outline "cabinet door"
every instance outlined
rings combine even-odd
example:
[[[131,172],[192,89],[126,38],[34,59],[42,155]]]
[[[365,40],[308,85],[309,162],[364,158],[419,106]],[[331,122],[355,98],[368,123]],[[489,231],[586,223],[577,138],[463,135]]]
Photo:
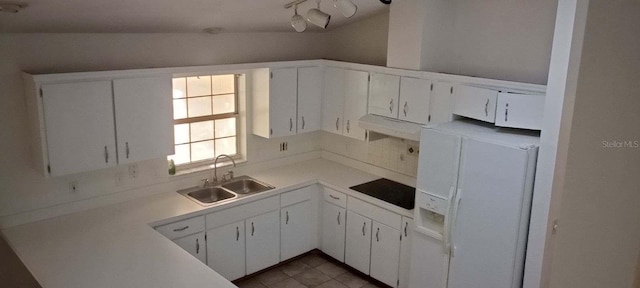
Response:
[[[321,115],[321,106],[323,82],[322,80],[323,74],[320,67],[304,67],[298,69],[298,80],[297,95],[298,99],[297,132],[300,133],[315,131],[320,129]]]
[[[371,230],[372,220],[351,211],[347,211],[347,218],[346,240],[345,255],[345,263],[350,266],[368,275],[370,274],[371,239]]]
[[[452,120],[452,102],[453,86],[451,83],[443,82],[435,82],[433,92],[431,97],[429,114],[430,116],[429,124],[435,124],[449,122]]]
[[[113,81],[115,112],[118,146],[118,164],[124,164],[144,160],[164,157],[174,154],[174,143],[173,126],[172,89],[171,79],[168,75],[164,77],[119,79]]]
[[[205,232],[201,232],[195,234],[174,240],[174,244],[175,243],[182,248],[195,257],[203,263],[207,264],[206,257],[207,257],[206,252]]]
[[[326,254],[344,263],[345,249],[345,209],[325,201],[323,204],[322,229],[322,251]]]
[[[208,266],[230,281],[240,278],[245,276],[245,222],[240,220],[239,222],[234,223],[223,226],[207,231],[207,252]]]
[[[272,137],[276,137],[287,136],[296,134],[297,104],[297,68],[283,68],[281,69],[275,69],[271,70],[269,101],[270,135]]]
[[[345,83],[344,96],[345,102],[344,111],[345,125],[343,131],[343,135],[356,139],[364,141],[366,137],[366,131],[358,126],[359,119],[367,114],[367,103],[369,74],[368,72],[349,70],[345,70]]]
[[[97,81],[89,82],[41,85],[42,92],[44,119],[46,129],[47,149],[51,176],[59,176],[111,167],[116,165],[116,154],[115,133],[111,81]]]
[[[412,240],[412,250],[410,279],[409,287],[431,287],[440,288],[447,287],[447,276],[449,264],[449,254],[444,251],[442,240],[438,240],[421,233],[414,233]],[[488,286],[471,285],[470,287],[492,287]]]
[[[311,206],[310,201],[305,201],[281,209],[281,261],[303,254],[311,249],[310,240],[311,242]]]
[[[371,268],[370,275],[374,278],[392,287],[397,287],[399,278],[398,277],[400,254],[400,239],[401,235],[399,231],[383,224],[374,221],[372,229],[371,260]]]
[[[344,120],[343,116],[344,112],[344,82],[345,70],[340,68],[326,67],[324,74],[324,82],[322,104],[322,129],[325,131],[341,135],[343,134],[343,126]]]
[[[453,112],[454,114],[471,118],[487,122],[494,123],[496,116],[496,104],[498,91],[487,89],[462,85],[455,87],[453,95]]]
[[[414,228],[413,227],[413,219],[407,217],[403,217],[402,226],[401,236],[400,253],[399,276],[399,283],[398,287],[403,288],[409,288],[409,279],[411,259],[411,246],[413,235]]]
[[[541,130],[544,107],[544,95],[534,95],[505,93],[499,93],[498,96],[496,118],[496,126],[519,128],[526,129]]]
[[[280,214],[278,209],[246,220],[245,224],[246,238],[246,273],[251,274],[279,263],[280,257],[280,231],[279,222]]]
[[[399,119],[406,121],[422,124],[427,124],[429,120],[429,108],[431,92],[433,85],[431,81],[424,79],[405,77],[401,77],[400,96],[400,100]]]
[[[371,91],[369,99],[369,113],[394,118],[398,118],[398,105],[400,85],[400,76],[381,74],[372,74],[371,83]]]

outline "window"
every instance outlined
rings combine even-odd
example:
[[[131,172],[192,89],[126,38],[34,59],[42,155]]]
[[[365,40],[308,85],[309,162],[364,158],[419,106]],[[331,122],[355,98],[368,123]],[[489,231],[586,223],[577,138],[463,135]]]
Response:
[[[238,140],[237,77],[233,74],[217,75],[173,78],[174,138],[175,154],[169,157],[177,165],[181,165],[211,160],[222,154],[233,156],[237,154],[238,148]]]

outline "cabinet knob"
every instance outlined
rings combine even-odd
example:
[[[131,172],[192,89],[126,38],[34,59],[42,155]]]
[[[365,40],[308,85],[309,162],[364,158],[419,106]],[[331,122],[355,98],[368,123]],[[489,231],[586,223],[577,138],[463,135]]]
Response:
[[[390,113],[393,113],[393,99],[390,99],[389,107]]]
[[[363,223],[362,232],[363,236],[365,236],[365,232],[366,222]]]
[[[293,125],[292,118],[290,118],[290,133],[292,131]]]
[[[505,112],[505,122],[508,122],[508,109],[509,105],[510,104],[506,103]]]
[[[108,163],[109,155],[108,149],[107,146],[104,146],[104,153],[105,163]]]
[[[305,119],[303,115],[302,117],[302,130],[306,129],[305,128]]]
[[[406,100],[405,102],[403,112],[405,117],[407,116],[408,104]]]
[[[240,237],[239,228],[237,225],[236,230],[236,241],[239,241],[239,235]]]
[[[286,213],[286,216],[285,219],[286,217],[285,224],[288,225],[289,219],[289,215],[288,211],[284,212]]]
[[[338,214],[337,219],[338,225],[342,224],[340,222],[341,211],[339,211]]]
[[[379,242],[379,232],[380,232],[379,228],[377,228],[376,237],[376,241]]]
[[[125,142],[126,158],[129,159],[130,151],[128,142]]]
[[[485,116],[488,117],[488,107],[490,100],[491,99],[487,99],[486,104],[485,102],[485,107],[484,112],[485,110]]]
[[[339,119],[341,118],[337,117],[336,124],[336,130],[339,130]]]
[[[199,240],[200,239],[196,238],[196,254],[199,254],[200,247]]]
[[[348,134],[350,131],[350,120],[347,120],[346,126],[347,132]]]
[[[253,221],[251,224],[252,228],[251,232],[251,236],[254,236],[255,229]]]

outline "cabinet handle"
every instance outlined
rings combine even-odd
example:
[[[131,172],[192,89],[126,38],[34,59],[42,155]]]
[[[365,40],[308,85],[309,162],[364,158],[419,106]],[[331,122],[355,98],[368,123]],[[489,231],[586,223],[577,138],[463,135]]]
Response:
[[[406,238],[408,236],[407,233],[408,222],[405,222],[405,225],[404,232]]]
[[[239,241],[239,235],[240,237],[239,228],[237,225],[236,230],[236,241]]]
[[[484,108],[485,113],[485,116],[489,117],[488,116],[488,106],[490,101],[488,98],[485,104],[485,110]]]
[[[337,217],[337,221],[339,225],[341,224],[340,221],[341,212],[340,210]]]
[[[339,130],[339,119],[341,118],[337,117],[336,124],[336,130]]]
[[[292,118],[290,118],[290,133],[292,131],[293,125]]]
[[[405,118],[407,115],[407,113],[408,106],[407,106],[408,104],[406,100],[405,102],[403,111],[404,113]]]
[[[363,223],[362,232],[363,236],[365,236],[365,232],[366,222]]]
[[[126,149],[125,148],[126,152],[126,157],[128,160],[130,153],[130,151],[128,142],[125,143]]]
[[[349,133],[350,129],[350,120],[347,120],[347,126],[346,124],[347,133]]]
[[[172,230],[175,232],[180,232],[185,230],[189,228],[188,224],[187,226],[185,226],[181,228],[178,228]]]
[[[252,229],[251,236],[253,236],[255,231],[254,223],[253,222],[251,223]]]
[[[336,196],[335,196],[331,194],[329,194],[329,197],[333,199],[338,200],[341,198]]]
[[[104,151],[105,163],[108,163],[109,155],[107,146],[104,146]]]
[[[286,219],[285,224],[288,225],[289,218],[289,214],[287,210],[286,213]]]
[[[509,121],[508,120],[508,109],[509,105],[510,104],[506,103],[505,114],[505,122]]]
[[[390,102],[389,107],[390,113],[393,113],[393,99],[390,99]]]
[[[379,228],[377,228],[376,237],[376,241],[379,242],[379,230],[380,232]]]
[[[196,254],[199,254],[200,247],[199,240],[200,239],[196,238]]]
[[[305,128],[305,119],[303,115],[302,117],[302,130],[306,129]]]

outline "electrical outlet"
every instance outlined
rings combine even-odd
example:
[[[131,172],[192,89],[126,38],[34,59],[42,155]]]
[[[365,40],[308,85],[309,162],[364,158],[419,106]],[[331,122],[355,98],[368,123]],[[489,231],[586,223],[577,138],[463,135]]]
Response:
[[[288,142],[281,142],[280,145],[280,150],[281,152],[289,150],[288,149]]]
[[[130,165],[129,166],[129,178],[135,179],[137,176],[138,169],[137,164],[132,164]]]
[[[79,187],[77,181],[73,181],[69,182],[69,192],[72,193],[78,193],[79,191]]]

